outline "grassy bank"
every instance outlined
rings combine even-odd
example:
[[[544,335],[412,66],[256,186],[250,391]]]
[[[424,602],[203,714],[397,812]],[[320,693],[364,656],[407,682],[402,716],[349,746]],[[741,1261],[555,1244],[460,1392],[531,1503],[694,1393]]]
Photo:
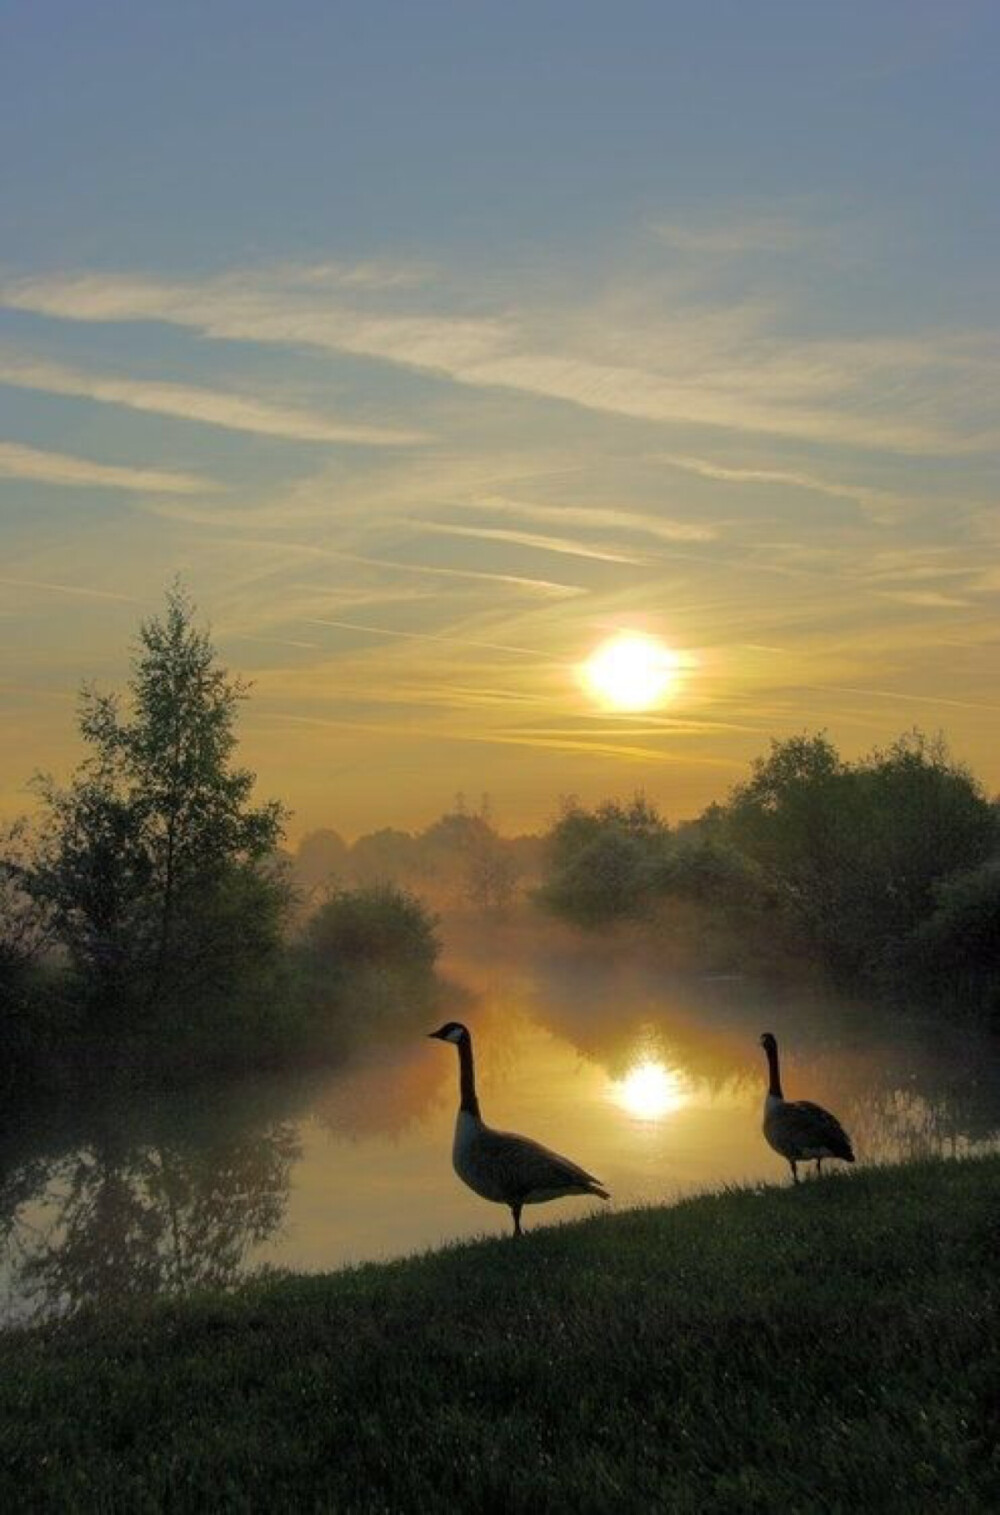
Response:
[[[792,1188],[701,1198],[673,1208],[611,1215],[526,1236],[459,1246],[424,1258],[324,1277],[296,1278],[110,1319],[89,1319],[0,1338],[0,1506],[8,1510],[501,1511],[833,1511],[968,1512],[1000,1509],[996,1406],[1000,1401],[1000,1158],[875,1170]]]

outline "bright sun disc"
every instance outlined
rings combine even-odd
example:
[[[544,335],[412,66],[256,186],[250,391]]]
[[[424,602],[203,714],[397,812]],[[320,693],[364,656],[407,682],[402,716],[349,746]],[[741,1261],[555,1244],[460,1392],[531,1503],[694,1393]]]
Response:
[[[682,1106],[686,1102],[680,1076],[655,1060],[648,1059],[633,1067],[625,1077],[614,1084],[613,1091],[615,1101],[628,1113],[642,1120],[653,1120]]]
[[[640,711],[652,708],[666,700],[676,689],[680,666],[679,656],[656,637],[625,631],[609,639],[600,645],[583,665],[584,686],[604,705],[624,711]]]

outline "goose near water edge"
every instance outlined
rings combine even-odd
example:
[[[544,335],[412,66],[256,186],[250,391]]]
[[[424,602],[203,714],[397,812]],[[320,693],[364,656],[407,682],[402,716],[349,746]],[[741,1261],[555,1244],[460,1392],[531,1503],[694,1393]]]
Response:
[[[797,1163],[815,1159],[819,1175],[824,1158],[837,1158],[853,1164],[855,1157],[850,1140],[837,1118],[822,1107],[809,1101],[790,1101],[785,1099],[782,1091],[777,1040],[771,1032],[764,1032],[760,1039],[769,1065],[769,1086],[764,1105],[763,1132],[768,1144],[789,1162],[794,1182],[798,1182]]]
[[[455,1045],[458,1051],[460,1071],[460,1100],[453,1145],[453,1166],[463,1182],[482,1198],[510,1207],[516,1237],[522,1234],[520,1219],[523,1206],[572,1195],[594,1195],[606,1200],[610,1197],[599,1181],[578,1165],[530,1139],[511,1133],[493,1130],[482,1121],[476,1090],[471,1033],[463,1024],[449,1021],[429,1036]]]

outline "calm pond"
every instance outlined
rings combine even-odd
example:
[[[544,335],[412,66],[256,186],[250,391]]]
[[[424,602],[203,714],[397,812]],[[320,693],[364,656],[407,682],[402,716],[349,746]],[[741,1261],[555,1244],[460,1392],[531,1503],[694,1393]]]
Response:
[[[509,1214],[466,1191],[450,1169],[450,1145],[457,1098],[457,1061],[453,1048],[424,1038],[433,1021],[386,1038],[359,1030],[359,1050],[343,1067],[118,1100],[102,1091],[71,1109],[41,1111],[0,1149],[0,1310],[7,1323],[140,1294],[232,1283],[264,1269],[327,1270],[347,1263],[403,1255],[461,1237],[508,1232]],[[788,1167],[765,1145],[759,1130],[766,1071],[757,1036],[771,1028],[782,1042],[786,1095],[818,1100],[842,1117],[862,1163],[932,1153],[959,1155],[1000,1145],[1000,1077],[996,1041],[970,1027],[902,1028],[862,1007],[836,1007],[787,992],[765,995],[736,978],[678,985],[618,944],[524,942],[513,930],[452,952],[444,971],[471,994],[461,1014],[474,1033],[481,1104],[487,1122],[536,1137],[600,1175],[618,1207],[665,1201],[727,1184],[788,1181]],[[602,1208],[597,1200],[567,1199],[524,1212],[528,1229]]]

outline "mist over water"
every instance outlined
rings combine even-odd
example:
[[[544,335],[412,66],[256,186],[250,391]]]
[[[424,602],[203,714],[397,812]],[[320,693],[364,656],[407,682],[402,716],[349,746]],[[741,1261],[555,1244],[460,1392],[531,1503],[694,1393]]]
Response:
[[[453,1175],[449,1153],[458,1090],[454,1051],[410,1031],[389,1037],[382,1022],[375,1036],[359,1026],[355,1053],[335,1068],[127,1097],[96,1088],[61,1109],[39,1108],[0,1144],[0,1309],[8,1322],[210,1285],[229,1285],[267,1269],[319,1270],[414,1252],[455,1238],[507,1232],[507,1212],[477,1199]],[[445,973],[465,994],[461,1014],[474,1033],[482,1113],[490,1124],[533,1136],[585,1165],[610,1187],[615,1207],[662,1202],[732,1183],[787,1183],[787,1167],[765,1144],[759,1130],[766,1075],[757,1036],[770,1028],[781,1041],[786,1096],[815,1099],[837,1113],[852,1136],[860,1163],[939,1153],[957,1156],[1000,1145],[1000,1082],[994,1039],[961,1023],[932,1027],[790,989],[766,992],[737,976],[675,980],[626,939],[590,939],[548,928],[503,926],[449,931]],[[573,1198],[526,1211],[528,1228],[586,1215],[600,1202]]]

